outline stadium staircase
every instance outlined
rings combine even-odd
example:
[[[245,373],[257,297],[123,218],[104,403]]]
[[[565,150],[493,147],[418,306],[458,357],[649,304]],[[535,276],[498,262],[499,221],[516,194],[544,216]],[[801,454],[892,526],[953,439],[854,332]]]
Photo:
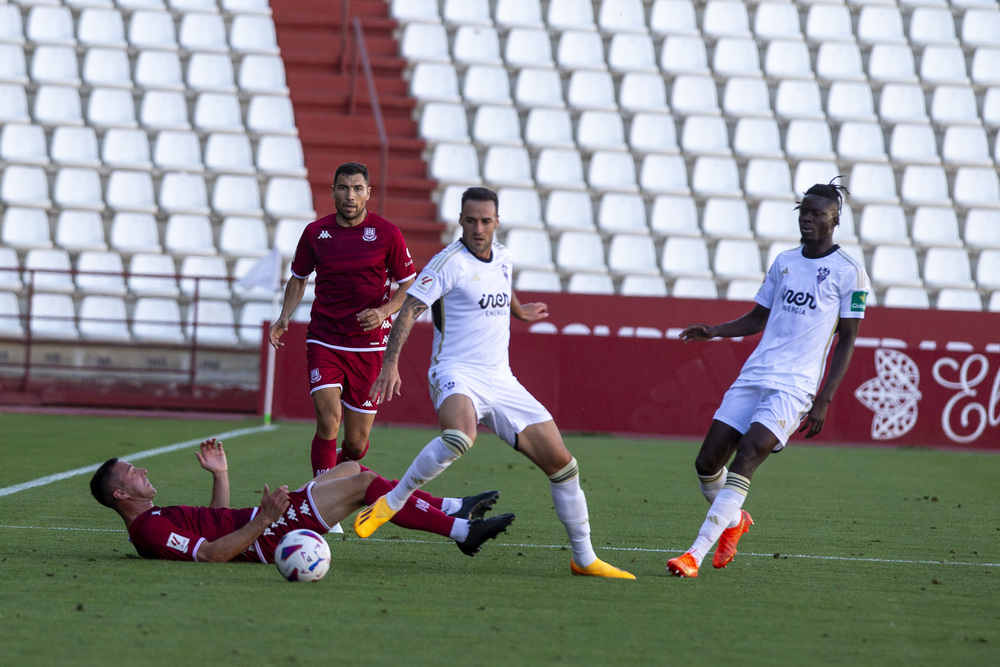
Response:
[[[418,137],[413,113],[416,103],[409,95],[403,72],[406,67],[393,34],[398,22],[388,16],[389,6],[384,0],[272,0],[271,6],[309,176],[318,216],[334,212],[330,191],[336,166],[348,160],[368,164],[373,186],[369,208],[401,227],[418,269],[441,248],[442,224],[437,221],[437,209],[430,196],[436,184],[427,178],[427,167],[421,155],[426,143]],[[380,158],[379,137],[363,71],[358,63],[355,112],[350,114],[350,97],[355,48],[352,26],[355,17],[360,18],[388,140],[388,183],[378,182]],[[344,30],[342,2],[348,2],[348,24]]]

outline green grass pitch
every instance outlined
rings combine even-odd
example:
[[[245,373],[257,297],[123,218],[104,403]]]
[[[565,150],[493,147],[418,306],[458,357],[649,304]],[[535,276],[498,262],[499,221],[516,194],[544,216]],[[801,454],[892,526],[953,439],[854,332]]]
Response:
[[[444,538],[385,526],[371,539],[330,535],[334,563],[325,579],[313,585],[287,583],[268,565],[149,562],[136,557],[117,517],[88,496],[89,473],[28,487],[26,483],[122,456],[254,426],[252,421],[91,417],[0,413],[0,665],[187,664],[603,665],[728,664],[987,665],[1000,661],[1000,455],[915,449],[806,446],[798,440],[758,470],[746,506],[756,521],[733,564],[721,571],[706,564],[697,580],[668,577],[664,562],[690,545],[707,510],[692,469],[698,443],[568,435],[566,441],[580,463],[598,555],[638,575],[636,582],[571,577],[566,534],[555,516],[544,475],[486,431],[470,452],[426,488],[437,495],[465,495],[496,487],[503,494],[494,511],[518,514],[510,530],[470,559]],[[255,505],[264,483],[298,486],[308,477],[311,424],[278,424],[275,429],[227,439],[233,506]],[[149,470],[161,504],[206,504],[211,483],[188,445],[135,462]],[[376,427],[366,464],[391,479],[399,476],[433,432]]]

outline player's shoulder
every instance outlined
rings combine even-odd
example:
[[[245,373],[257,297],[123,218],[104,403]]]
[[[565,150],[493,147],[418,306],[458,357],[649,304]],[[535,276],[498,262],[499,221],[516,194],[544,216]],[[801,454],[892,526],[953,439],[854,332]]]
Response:
[[[363,223],[364,226],[375,227],[378,229],[383,229],[388,230],[399,231],[399,228],[393,223],[379,215],[369,211]]]
[[[336,213],[332,213],[317,219],[307,224],[304,229],[304,233],[312,238],[324,228],[336,224]]]
[[[472,256],[467,251],[464,245],[460,240],[457,240],[446,246],[429,260],[424,268],[436,273],[440,273],[448,269],[454,269],[463,265],[466,256]]]

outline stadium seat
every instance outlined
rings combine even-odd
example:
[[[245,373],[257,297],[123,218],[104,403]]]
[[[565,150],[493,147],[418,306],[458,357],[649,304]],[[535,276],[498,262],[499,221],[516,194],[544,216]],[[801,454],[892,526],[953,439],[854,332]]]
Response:
[[[24,36],[24,26],[19,6],[12,4],[4,4],[0,6],[0,42],[19,45],[23,45],[25,41]]]
[[[825,120],[826,117],[821,105],[820,90],[818,84],[814,81],[783,79],[778,84],[775,95],[774,110],[778,117],[787,119],[800,118],[820,120]]]
[[[32,248],[26,251],[23,266],[23,277],[25,284],[30,285],[36,291],[72,293],[75,289],[71,274],[72,269],[69,254],[63,249],[54,249]]]
[[[966,213],[963,237],[966,245],[973,249],[985,249],[1000,248],[1000,210],[982,209],[973,208]]]
[[[532,28],[516,27],[510,30],[506,39],[504,51],[504,59],[508,67],[554,67],[555,63],[553,59],[551,38],[545,30]]]
[[[37,338],[77,340],[79,336],[75,321],[76,315],[72,297],[66,294],[36,293],[31,296],[31,318],[29,324],[31,335]]]
[[[873,122],[877,119],[874,110],[873,96],[869,84],[865,81],[834,81],[830,87],[827,100],[827,114],[831,121],[853,121]]]
[[[617,104],[615,100],[614,84],[610,72],[579,70],[571,73],[567,89],[567,101],[570,107],[578,110],[589,109],[596,109],[613,111],[617,110]]]
[[[996,290],[1000,289],[1000,250],[996,249],[988,249],[982,251],[979,256],[977,263],[976,276],[976,282],[980,289],[987,290]]]
[[[77,258],[76,266],[77,272],[75,276],[78,290],[84,294],[100,294],[116,296],[124,296],[126,292],[124,277],[124,269],[120,255],[113,251],[83,250]]]
[[[180,257],[191,255],[216,255],[216,248],[211,223],[208,217],[202,215],[180,214],[175,214],[170,216],[166,223],[164,237],[164,245],[167,252]]]
[[[130,90],[112,88],[93,88],[90,94],[87,109],[87,123],[99,129],[116,127],[129,128],[138,127],[132,93]]]
[[[850,162],[860,161],[869,162],[879,162],[887,160],[884,144],[883,132],[881,126],[873,122],[864,122],[848,121],[841,125],[838,137],[837,152],[840,159]]]
[[[654,199],[650,219],[650,227],[653,234],[659,237],[685,236],[692,237],[701,237],[701,233],[696,205],[692,197],[668,195],[659,195]]]
[[[919,206],[914,213],[911,237],[915,245],[923,247],[948,247],[959,248],[963,246],[962,240],[960,236],[957,216],[953,208],[947,207]]]
[[[672,236],[666,238],[663,247],[660,264],[663,275],[675,277],[704,278],[713,279],[713,274],[710,266],[708,248],[706,242],[703,238],[689,238]]]
[[[708,62],[707,51],[704,41],[700,35],[668,35],[663,42],[660,53],[659,64],[663,71],[669,74],[678,75],[682,74],[705,75],[710,73]]]
[[[262,215],[264,211],[261,207],[261,197],[258,183],[256,177],[231,174],[223,174],[216,177],[213,187],[211,202],[212,208],[215,213],[223,217],[231,215],[236,216],[258,217]],[[247,146],[247,159],[249,162],[249,146]]]
[[[862,58],[860,49],[857,44],[850,42],[838,42],[830,41],[821,44],[818,51],[816,63],[816,73],[818,78],[827,81],[865,81],[866,77],[862,65]]]
[[[50,152],[53,161],[59,165],[97,168],[103,165],[98,153],[98,147],[96,133],[93,127],[57,127],[53,132]]]
[[[58,246],[72,253],[88,250],[97,251],[108,250],[105,242],[103,221],[101,215],[96,211],[81,211],[68,209],[60,212],[56,225],[55,241]]]
[[[466,144],[457,144],[439,143],[434,147],[429,166],[429,173],[430,177],[440,181],[452,183],[466,183],[472,185],[477,185],[481,183],[479,167],[479,159],[474,147]]]
[[[81,45],[113,47],[122,51],[126,47],[124,23],[120,11],[112,8],[90,7],[84,7],[81,11],[77,20],[77,34]]]
[[[709,0],[705,3],[702,21],[702,30],[708,36],[713,38],[734,37],[750,37],[749,20],[746,5],[741,2],[733,2],[729,0]]]
[[[648,153],[677,153],[678,149],[675,124],[672,116],[666,113],[650,113],[640,112],[632,116],[629,132],[629,144],[633,153],[639,156]]]
[[[503,225],[508,228],[527,228],[540,229],[544,227],[540,198],[536,190],[531,188],[502,187],[497,192],[503,213]]]
[[[311,220],[316,219],[316,213],[313,209],[313,201],[311,189],[308,181],[303,178],[279,177],[272,177],[267,184],[264,197],[264,211],[274,219],[287,218],[303,218]]]
[[[108,207],[116,211],[125,211],[156,214],[158,210],[153,191],[153,182],[150,173],[142,171],[115,170],[111,172],[108,179],[106,200]]]
[[[755,217],[754,232],[757,239],[764,242],[781,241],[797,242],[801,237],[798,221],[798,214],[792,202],[768,199],[760,202],[757,207]]]
[[[453,58],[455,63],[459,65],[468,65],[473,64],[493,66],[499,66],[503,64],[498,35],[495,28],[491,26],[467,25],[460,25],[455,32],[453,40]]]
[[[521,269],[545,270],[550,271],[555,268],[552,258],[551,242],[547,232],[541,230],[519,229],[512,229],[507,234],[503,243],[509,248],[513,258],[515,267]]]
[[[188,305],[185,329],[187,336],[205,344],[229,347],[237,345],[239,341],[235,331],[235,320],[231,304],[225,300],[204,299]]]
[[[452,24],[467,24],[492,26],[493,24],[490,14],[489,4],[487,0],[444,0],[442,14],[444,22]]]
[[[983,310],[983,305],[982,298],[978,291],[974,289],[946,288],[941,289],[938,293],[935,306],[940,310],[954,310],[977,311]]]
[[[259,171],[269,175],[289,176],[303,178],[307,175],[302,145],[298,137],[264,135],[257,142],[256,165]]]
[[[0,245],[0,289],[13,292],[19,292],[23,287],[20,268],[17,251],[13,248]]]
[[[210,91],[224,93],[235,93],[237,89],[232,61],[228,54],[214,53],[193,53],[188,60],[186,81],[188,88],[194,91]]]
[[[980,124],[980,118],[975,93],[971,87],[965,86],[939,85],[934,90],[931,102],[931,117],[934,122],[941,125],[958,124]]]
[[[803,193],[814,184],[821,183],[827,183],[842,173],[834,161],[813,160],[802,160],[797,164],[793,182],[793,190],[797,193]]]
[[[205,145],[205,167],[211,171],[220,173],[244,175],[256,175],[256,169],[254,164],[250,141],[246,135],[242,134],[217,133],[209,135]]]
[[[850,13],[846,5],[822,4],[812,4],[809,8],[806,17],[806,38],[810,41],[818,44],[830,41],[842,41],[851,42],[855,41]]]
[[[791,173],[787,161],[783,159],[758,158],[749,159],[746,167],[744,182],[744,192],[748,199],[783,199],[792,200],[796,198],[792,188]]]
[[[581,69],[607,70],[607,64],[605,59],[603,42],[598,32],[588,31],[566,30],[560,34],[556,51],[556,60],[558,67],[568,72]]]
[[[598,207],[597,221],[600,231],[606,234],[630,234],[649,235],[649,229],[647,224],[645,203],[641,196],[636,194],[612,193],[606,193],[601,198]]]
[[[201,152],[201,144],[196,133],[189,131],[176,131],[166,130],[158,133],[154,146],[153,157],[154,162],[158,168],[170,171],[195,172],[201,173],[205,170]]]
[[[495,23],[502,27],[517,27],[544,28],[541,6],[539,0],[497,0],[495,8]]]
[[[130,258],[127,282],[130,292],[139,297],[169,297],[176,298],[180,294],[176,277],[177,272],[173,257],[169,255],[159,254],[137,253]]]
[[[219,250],[221,254],[230,257],[247,257],[251,258],[260,257],[268,253],[269,249],[268,245],[267,230],[263,219],[258,218],[230,216],[223,220],[219,237]]]
[[[942,147],[942,157],[945,165],[993,166],[993,161],[990,157],[986,131],[980,126],[969,125],[967,126],[955,125],[946,127]]]
[[[683,34],[693,35],[699,33],[694,6],[691,0],[654,0],[650,12],[649,28],[654,35]]]
[[[300,219],[280,219],[275,226],[274,237],[274,246],[280,250],[283,258],[287,259],[293,256],[299,240],[304,229],[308,222]]]
[[[175,26],[172,15],[168,11],[147,10],[143,9],[132,12],[129,20],[128,35],[128,40],[132,47],[142,49],[148,48],[169,51],[178,49]]]
[[[624,33],[617,33],[612,37],[608,51],[608,66],[612,71],[621,73],[634,72],[659,73],[653,42],[648,34]]]
[[[181,213],[186,213],[194,215],[206,215],[210,213],[206,186],[204,178],[198,174],[178,172],[168,172],[161,178],[158,201],[163,212],[168,214]]]
[[[543,148],[539,153],[536,160],[536,168],[535,181],[538,186],[544,189],[586,189],[586,184],[583,177],[583,164],[579,152],[571,149]]]
[[[150,170],[152,165],[148,140],[145,132],[137,129],[113,128],[105,132],[101,151],[104,164],[109,167],[145,170]]]
[[[71,86],[79,86],[81,82],[77,57],[74,48],[69,46],[51,45],[43,44],[38,46],[32,54],[30,72],[32,81],[41,84],[51,84]]]
[[[917,79],[912,50],[907,44],[878,43],[872,46],[868,61],[868,76],[873,82],[880,83],[896,82],[901,83],[916,83]]]
[[[179,283],[182,294],[192,297],[196,296],[200,299],[230,299],[231,293],[225,261],[222,257],[214,256],[186,256],[181,262],[180,279]]]
[[[119,342],[126,342],[131,339],[127,325],[127,318],[125,302],[120,296],[109,296],[87,295],[82,299],[79,316],[79,334],[86,339]]]
[[[995,86],[1000,85],[1000,49],[993,46],[980,46],[975,49],[970,68],[970,73],[973,84],[979,86]]]
[[[662,112],[667,110],[666,87],[662,75],[639,72],[626,72],[619,85],[619,105],[623,110],[631,112]]]
[[[239,323],[237,328],[239,340],[242,344],[259,346],[265,334],[262,325],[265,321],[271,321],[277,318],[271,303],[260,301],[244,303],[240,311]]]
[[[727,81],[723,91],[723,110],[726,115],[732,117],[739,117],[752,116],[769,118],[773,116],[770,99],[770,93],[766,82],[759,78],[742,78],[734,77]]]
[[[134,339],[142,341],[166,343],[181,343],[184,339],[184,335],[181,329],[180,309],[176,300],[171,298],[143,297],[136,300],[133,315],[132,334]]]
[[[552,190],[548,195],[545,208],[545,220],[547,228],[554,231],[570,230],[591,231],[595,229],[593,206],[589,194],[579,191]]]
[[[486,152],[483,164],[483,180],[494,188],[503,186],[516,187],[530,187],[535,184],[532,178],[530,160],[527,150],[522,146],[489,146]]]
[[[219,12],[219,8],[217,0],[166,0],[169,4],[170,9],[177,13],[201,12],[214,14]]]
[[[961,48],[957,46],[937,45],[929,45],[924,48],[921,59],[920,78],[925,85],[949,84],[960,85],[969,83],[965,56]]]
[[[419,100],[428,101],[457,102],[462,100],[459,93],[458,78],[454,66],[449,63],[418,62],[413,68],[410,81],[410,93]]]
[[[926,290],[921,287],[911,287],[891,286],[885,289],[881,305],[888,307],[928,309],[930,306],[929,298]]]
[[[451,63],[451,58],[448,47],[448,38],[445,29],[442,25],[432,23],[412,22],[404,26],[399,42],[400,54],[409,61]]]
[[[906,216],[902,207],[896,205],[882,204],[868,204],[863,210],[860,219],[858,232],[861,242],[868,245],[900,245],[907,246],[911,245]]]
[[[47,212],[40,208],[26,208],[7,206],[3,214],[3,222],[0,231],[0,244],[10,248],[23,250],[33,248],[47,249],[52,247],[52,243],[49,222]]]
[[[476,111],[472,133],[474,141],[481,145],[492,145],[523,146],[520,117],[516,109],[510,106],[504,106],[482,105]],[[457,120],[455,127],[461,127],[461,120]],[[457,140],[461,140],[461,136]]]
[[[805,42],[781,39],[768,42],[764,56],[764,75],[774,80],[794,79],[813,80],[814,76],[809,49]]]
[[[608,33],[647,33],[645,11],[642,0],[602,0],[598,17],[598,25],[601,31]]]
[[[710,278],[680,277],[673,282],[671,290],[671,296],[678,298],[714,299],[718,298],[718,289],[714,280]]]
[[[636,179],[635,162],[631,153],[605,150],[597,150],[591,156],[587,174],[587,181],[592,189],[602,191],[639,192],[639,188]]]
[[[912,247],[894,246],[878,246],[873,251],[870,269],[871,282],[877,287],[901,286],[906,287],[922,287],[924,282],[920,279],[916,252]]]
[[[46,166],[49,160],[44,129],[40,126],[28,124],[4,124],[0,130],[0,159],[9,163]]]
[[[634,275],[630,274],[624,276],[620,286],[619,293],[624,296],[666,297],[668,292],[664,279],[658,276],[640,275]]]
[[[111,224],[110,237],[110,246],[122,255],[131,255],[137,253],[158,253],[162,251],[159,239],[159,234],[155,217],[148,213],[119,212],[115,214]]]
[[[909,36],[910,43],[915,47],[919,47],[931,44],[957,44],[954,21],[950,9],[934,7],[915,7],[910,17]]]
[[[567,293],[589,294],[611,295],[615,293],[613,280],[609,275],[584,272],[578,272],[570,275],[566,289]]]
[[[1000,127],[1000,86],[988,88],[983,98],[982,109],[982,122],[984,126],[991,128]]]
[[[660,272],[657,262],[657,256],[652,237],[629,234],[615,234],[611,240],[608,252],[608,267],[611,272],[617,275],[646,275],[659,276]]]
[[[83,126],[82,107],[78,88],[67,86],[41,85],[36,89],[32,115],[36,122],[46,126],[68,125]]]
[[[16,83],[22,85],[27,85],[29,80],[24,48],[20,45],[16,44],[8,44],[0,43],[0,81],[10,83]]]
[[[757,45],[751,38],[723,37],[716,41],[713,51],[712,68],[716,76],[728,77],[735,76],[757,77],[761,76],[760,58]]]
[[[861,9],[858,18],[857,34],[859,42],[871,45],[887,43],[900,44],[906,44],[906,38],[903,32],[903,20],[899,8],[891,6],[864,5]]]
[[[556,251],[556,266],[562,272],[573,272],[606,273],[608,269],[605,261],[603,239],[598,233],[578,231],[566,231],[559,235]]]
[[[724,280],[746,280],[759,282],[763,280],[764,274],[761,268],[761,262],[759,250],[755,240],[723,239],[718,242],[714,254],[712,266],[716,278]]]
[[[720,196],[725,197],[741,197],[743,193],[740,187],[738,167],[734,159],[727,157],[700,156],[696,158],[692,173],[691,183],[693,192],[700,197]]]
[[[594,21],[593,5],[592,0],[552,0],[548,3],[547,22],[550,29],[562,31],[578,29],[589,30],[596,30],[596,25]]]
[[[102,192],[100,175],[97,170],[77,167],[62,167],[56,174],[52,190],[53,200],[56,205],[62,208],[71,208],[101,211],[105,206]]]
[[[940,164],[940,159],[937,152],[937,140],[933,128],[927,124],[907,124],[899,123],[893,128],[890,140],[890,156],[894,162],[920,164]]]
[[[75,35],[74,22],[69,7],[57,6],[41,6],[37,5],[29,8],[25,28],[25,35],[28,41],[37,44],[51,44],[71,46],[76,46],[77,42]]]
[[[716,198],[710,198],[705,202],[702,218],[702,229],[705,236],[711,239],[733,238],[738,239],[753,239],[753,234],[750,227],[750,218],[747,203],[742,199]]]
[[[753,301],[761,286],[761,281],[756,280],[736,279],[728,281],[724,298],[730,300]]]
[[[717,88],[712,78],[708,76],[681,75],[674,78],[671,88],[671,96],[670,105],[674,112],[682,116],[690,114],[715,115],[720,113]]]
[[[958,167],[955,176],[953,190],[954,203],[958,206],[963,208],[986,207],[995,208],[1000,207],[1000,187],[996,170],[991,168],[969,167]]]
[[[836,157],[833,151],[830,125],[825,121],[795,118],[788,123],[785,139],[785,149],[788,157],[795,159],[826,160],[832,160]]]
[[[565,104],[562,91],[562,83],[558,72],[553,69],[524,68],[518,74],[515,86],[515,100],[518,105],[525,108],[541,107],[564,108]]]
[[[718,116],[702,116],[690,115],[684,121],[681,137],[681,147],[685,153],[692,155],[717,155],[728,156],[732,154],[729,144],[728,128],[724,119]]]
[[[856,163],[851,170],[848,188],[854,201],[861,204],[875,203],[892,204],[897,204],[899,200],[896,191],[895,176],[891,167],[886,164]]]
[[[964,47],[996,46],[1000,40],[1000,13],[994,5],[980,8],[971,8],[963,13],[961,27],[961,39]]]
[[[140,122],[142,126],[151,130],[191,130],[188,114],[187,103],[183,93],[179,91],[148,90],[144,93],[139,112]]]
[[[237,54],[246,54],[253,53],[269,55],[277,55],[279,51],[276,36],[274,21],[270,16],[258,16],[239,14],[234,17],[229,29],[229,43],[232,51]]]
[[[391,0],[389,11],[391,17],[403,24],[411,22],[440,23],[441,19],[437,0]]]
[[[657,194],[671,194],[686,195],[691,193],[688,183],[687,168],[683,157],[676,155],[664,155],[651,153],[643,158],[639,180],[641,189],[645,192]]]
[[[24,334],[24,329],[21,323],[21,318],[17,294],[7,291],[0,291],[0,338],[23,338]],[[0,285],[4,284],[3,276],[0,276]]]
[[[971,265],[967,251],[963,248],[948,248],[934,247],[928,249],[925,257],[923,274],[925,285],[932,289],[946,288],[971,289],[975,287],[972,277]]]
[[[230,50],[227,40],[225,23],[220,15],[213,14],[189,12],[182,15],[179,23],[178,40],[180,46],[191,51],[214,52],[226,53]]]
[[[283,60],[279,56],[262,54],[247,54],[240,60],[237,77],[239,89],[246,93],[252,94],[261,93],[279,95],[287,95],[288,91]]]
[[[928,123],[927,110],[924,93],[920,86],[915,84],[895,83],[887,83],[882,87],[879,97],[879,116],[882,122],[892,124],[903,122],[912,123]]]
[[[203,132],[244,132],[242,113],[239,100],[235,94],[227,93],[203,92],[197,95],[192,118],[195,128]],[[259,95],[253,97],[249,103],[247,115],[247,130],[260,133],[289,133],[289,123],[294,130],[294,124],[291,120],[290,101],[286,98]],[[281,107],[286,105],[290,107],[282,113]]]

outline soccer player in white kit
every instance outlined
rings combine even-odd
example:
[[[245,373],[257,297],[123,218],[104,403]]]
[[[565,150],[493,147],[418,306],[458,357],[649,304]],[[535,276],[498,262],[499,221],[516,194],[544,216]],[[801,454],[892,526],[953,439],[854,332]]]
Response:
[[[737,542],[754,522],[748,512],[742,509],[754,471],[773,451],[780,451],[796,428],[809,439],[821,431],[829,405],[848,368],[871,286],[865,268],[833,242],[833,231],[839,223],[842,187],[831,183],[811,186],[798,207],[802,246],[779,254],[755,297],[756,305],[750,312],[733,321],[715,326],[694,323],[679,334],[684,341],[752,335],[764,331],[763,336],[719,406],[695,462],[701,490],[711,507],[692,547],[684,554],[667,562],[668,572],[681,577],[696,577],[708,550],[718,541],[712,565],[724,569],[735,557]],[[836,335],[829,376],[819,389],[828,353]]]
[[[359,513],[354,524],[358,535],[365,539],[403,507],[409,495],[431,480],[472,447],[481,422],[548,474],[555,511],[568,532],[572,548],[571,571],[577,575],[631,579],[635,576],[598,559],[591,543],[587,501],[580,486],[578,464],[566,447],[551,414],[514,378],[509,365],[510,316],[532,323],[549,316],[545,303],[520,304],[512,290],[512,258],[507,248],[493,240],[499,224],[497,194],[488,188],[474,187],[463,192],[460,222],[463,236],[437,254],[417,277],[391,329],[380,374],[373,385],[370,396],[379,402],[400,393],[401,381],[398,370],[399,353],[419,315],[431,307],[435,326],[429,384],[442,432],[419,453],[395,488]]]

